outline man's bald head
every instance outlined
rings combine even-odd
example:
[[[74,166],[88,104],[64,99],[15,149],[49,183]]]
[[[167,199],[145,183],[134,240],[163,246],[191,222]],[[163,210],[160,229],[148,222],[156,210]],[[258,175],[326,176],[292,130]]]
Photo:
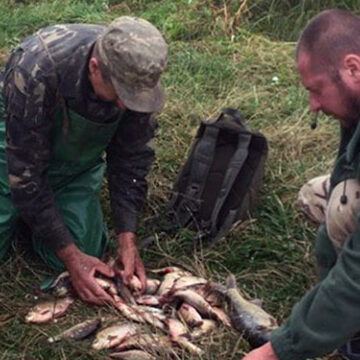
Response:
[[[318,72],[325,71],[336,76],[339,66],[341,62],[347,54],[351,54],[360,55],[360,18],[347,11],[336,9],[324,11],[311,20],[302,33],[298,42],[296,53],[296,61],[302,55],[306,55],[310,57],[313,71]]]

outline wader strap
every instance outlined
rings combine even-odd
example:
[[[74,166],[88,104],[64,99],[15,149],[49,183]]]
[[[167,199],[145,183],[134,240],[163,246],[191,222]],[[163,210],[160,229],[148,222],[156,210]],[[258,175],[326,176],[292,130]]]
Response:
[[[247,158],[248,154],[249,145],[251,140],[252,134],[247,132],[239,134],[238,139],[238,145],[237,149],[232,158],[227,171],[226,172],[222,185],[211,216],[211,234],[214,234],[218,232],[217,226],[217,222],[219,214],[224,203],[227,198],[229,193],[238,174]],[[231,224],[233,219],[228,219],[223,222],[223,227]],[[228,217],[234,217],[230,210]],[[224,228],[221,232],[226,230]]]
[[[177,214],[177,220],[180,226],[185,226],[188,222],[199,209],[201,200],[200,200],[211,165],[213,161],[217,138],[219,132],[219,128],[210,125],[206,125],[203,135],[194,149],[193,158],[190,171],[190,177],[188,183],[189,184],[184,193],[179,204]]]

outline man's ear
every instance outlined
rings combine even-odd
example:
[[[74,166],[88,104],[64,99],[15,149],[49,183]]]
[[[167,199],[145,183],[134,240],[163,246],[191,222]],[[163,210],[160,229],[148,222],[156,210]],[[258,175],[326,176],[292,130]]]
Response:
[[[355,86],[360,86],[360,56],[359,56],[355,54],[349,54],[344,57],[340,71],[342,77],[344,82],[350,87]]]
[[[88,64],[88,67],[90,75],[97,75],[100,70],[99,63],[98,59],[95,57],[91,57]]]

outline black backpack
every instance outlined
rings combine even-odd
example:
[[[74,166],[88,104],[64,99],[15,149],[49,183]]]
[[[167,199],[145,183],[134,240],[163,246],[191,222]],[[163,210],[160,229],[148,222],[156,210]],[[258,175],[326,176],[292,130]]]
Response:
[[[219,117],[214,121],[203,121],[200,125],[192,145],[186,162],[181,169],[173,188],[174,193],[167,206],[166,215],[166,225],[162,227],[164,231],[185,227],[190,228],[198,232],[197,241],[205,245],[212,244],[227,233],[235,222],[247,219],[251,216],[262,181],[268,149],[266,138],[261,134],[250,130],[244,122],[244,118],[238,110],[230,108],[221,109]]]

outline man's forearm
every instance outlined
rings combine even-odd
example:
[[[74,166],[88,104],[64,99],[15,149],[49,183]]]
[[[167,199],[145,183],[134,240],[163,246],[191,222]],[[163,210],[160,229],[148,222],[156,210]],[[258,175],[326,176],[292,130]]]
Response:
[[[124,242],[131,242],[135,243],[136,241],[136,236],[134,232],[122,232],[118,234],[117,233],[116,239],[118,247],[120,247],[123,243]]]
[[[77,247],[75,243],[71,243],[67,245],[56,251],[57,254],[59,258],[65,265],[66,266],[72,262],[76,260],[76,259],[80,253],[80,251],[78,247]]]

